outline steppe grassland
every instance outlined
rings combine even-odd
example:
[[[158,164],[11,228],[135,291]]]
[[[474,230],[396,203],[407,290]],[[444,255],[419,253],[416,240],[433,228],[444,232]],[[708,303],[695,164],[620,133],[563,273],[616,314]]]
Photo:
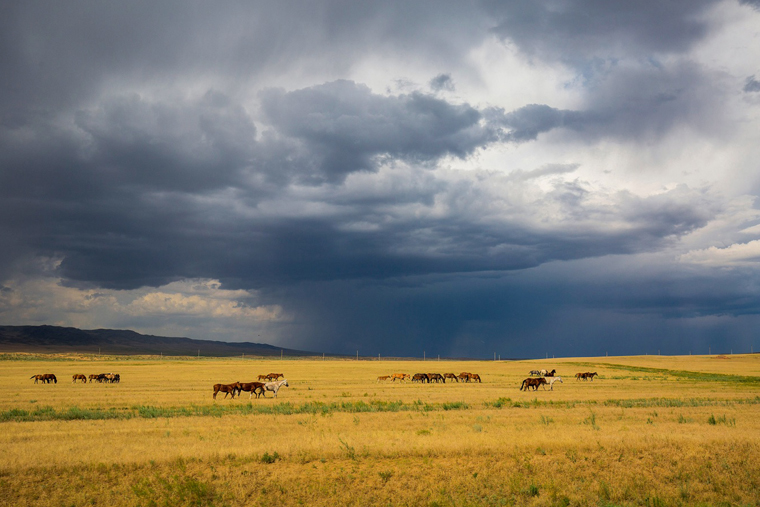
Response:
[[[0,362],[0,411],[9,414],[45,406],[57,412],[75,407],[137,414],[126,419],[1,421],[0,427],[0,502],[16,505],[60,504],[167,505],[215,504],[462,505],[679,504],[720,503],[755,505],[760,494],[760,388],[758,356],[733,355],[724,359],[710,356],[565,359],[509,362],[258,360],[245,359],[9,360]],[[284,372],[290,384],[277,399],[211,399],[212,383],[254,380],[259,373]],[[319,403],[324,409],[299,413],[176,417],[139,416],[138,407],[247,407],[257,408],[287,404],[297,407]],[[432,385],[377,383],[375,377],[395,372],[478,372],[485,383]],[[517,388],[530,369],[555,367],[565,380],[552,391],[522,392]],[[120,372],[122,384],[71,384],[72,374]],[[30,375],[53,372],[60,378],[57,385],[34,385]],[[597,371],[601,378],[592,382],[575,381],[575,371]],[[368,413],[360,408],[400,401],[405,404]]]

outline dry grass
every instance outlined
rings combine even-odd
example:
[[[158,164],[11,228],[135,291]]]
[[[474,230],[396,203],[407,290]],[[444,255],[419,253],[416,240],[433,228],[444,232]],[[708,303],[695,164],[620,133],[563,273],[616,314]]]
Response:
[[[758,505],[760,487],[760,356],[736,356],[727,359],[701,356],[567,359],[511,362],[421,362],[206,359],[160,360],[154,358],[112,359],[79,357],[5,358],[0,367],[0,487],[0,504],[15,505],[715,505]],[[282,371],[291,383],[276,400],[211,400],[211,385],[216,382],[251,381],[257,374]],[[477,372],[484,383],[432,385],[376,383],[376,377],[395,372]],[[517,388],[530,369],[555,367],[565,380],[552,391],[522,392]],[[120,372],[121,385],[71,384],[72,374]],[[50,371],[59,377],[58,385],[35,385],[29,376]],[[600,378],[592,382],[575,381],[575,371],[598,371]],[[45,420],[49,414],[89,414],[93,419]]]

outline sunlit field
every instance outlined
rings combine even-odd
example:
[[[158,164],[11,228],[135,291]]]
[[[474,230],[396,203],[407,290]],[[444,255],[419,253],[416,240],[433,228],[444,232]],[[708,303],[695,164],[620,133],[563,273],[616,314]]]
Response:
[[[757,355],[604,357],[529,361],[359,361],[339,360],[183,359],[5,355],[0,361],[0,505],[406,505],[758,505],[760,496],[760,359]],[[281,389],[277,398],[212,397],[212,384],[255,381],[258,374],[283,372],[290,385]],[[484,382],[432,384],[378,382],[376,377],[397,372],[478,373]],[[518,389],[530,370],[555,368],[564,381],[549,389],[525,392]],[[72,383],[72,374],[120,373],[119,384]],[[31,375],[54,372],[58,384],[34,384]],[[576,372],[597,371],[594,381],[575,380]]]

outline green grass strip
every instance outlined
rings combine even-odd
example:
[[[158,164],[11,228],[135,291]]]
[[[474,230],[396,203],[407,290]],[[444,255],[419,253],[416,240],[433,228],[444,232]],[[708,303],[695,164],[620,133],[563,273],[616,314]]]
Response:
[[[469,406],[462,402],[437,403],[433,404],[419,402],[407,403],[400,401],[363,401],[351,402],[333,402],[335,403],[308,402],[301,404],[283,403],[272,405],[259,405],[251,403],[240,405],[194,405],[179,407],[163,407],[144,405],[137,405],[120,409],[85,408],[73,407],[57,410],[52,407],[40,407],[33,410],[15,409],[0,412],[0,422],[18,422],[68,420],[102,420],[106,419],[159,418],[205,416],[220,417],[227,415],[290,415],[299,414],[326,415],[332,413],[369,413],[409,411],[436,411],[467,410]]]
[[[670,376],[687,380],[711,382],[717,381],[722,382],[756,385],[760,385],[760,377],[756,376],[745,376],[729,374],[699,372],[684,370],[676,370],[615,364],[607,363],[574,362],[569,364],[590,368],[606,368],[634,372],[650,373]]]

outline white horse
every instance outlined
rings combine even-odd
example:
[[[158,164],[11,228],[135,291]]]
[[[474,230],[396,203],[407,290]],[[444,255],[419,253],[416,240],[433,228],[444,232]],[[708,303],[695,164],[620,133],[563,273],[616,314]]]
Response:
[[[559,376],[555,377],[545,377],[548,382],[550,386],[550,390],[553,390],[553,385],[556,381],[557,382],[563,383],[562,377]]]
[[[548,372],[548,370],[544,369],[540,370],[539,371],[539,375],[542,376],[546,376]]]
[[[274,382],[266,382],[264,385],[264,393],[261,394],[265,397],[265,391],[270,391],[274,393],[274,396],[276,399],[279,388],[283,386],[289,387],[288,380],[284,379],[283,380]]]

